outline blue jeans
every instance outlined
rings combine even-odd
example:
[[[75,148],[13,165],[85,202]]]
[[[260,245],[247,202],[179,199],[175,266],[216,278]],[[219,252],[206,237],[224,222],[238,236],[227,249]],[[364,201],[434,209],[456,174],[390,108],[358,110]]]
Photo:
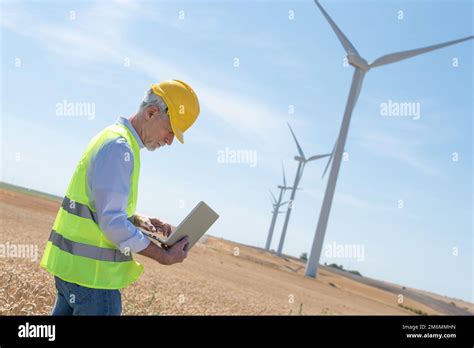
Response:
[[[65,281],[55,276],[57,294],[55,304],[52,311],[52,316],[86,315],[120,315],[122,310],[121,295],[120,290],[113,290],[89,288]]]

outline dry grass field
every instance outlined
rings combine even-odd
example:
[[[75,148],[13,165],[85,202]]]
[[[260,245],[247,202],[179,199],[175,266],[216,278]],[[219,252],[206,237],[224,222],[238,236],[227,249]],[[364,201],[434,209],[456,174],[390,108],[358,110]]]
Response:
[[[123,291],[123,314],[130,315],[317,315],[362,314],[385,315],[448,314],[405,296],[402,308],[397,301],[397,294],[368,285],[322,267],[317,280],[304,277],[302,261],[292,258],[279,258],[262,250],[209,236],[205,242],[198,244],[191,250],[183,265],[163,266],[138,254],[136,258],[145,265],[145,272],[139,281]],[[0,243],[37,245],[38,260],[10,257],[0,258],[0,315],[46,315],[50,313],[55,294],[53,277],[39,267],[39,262],[60,202],[42,197],[0,188]],[[443,302],[473,313],[473,304],[412,289]]]

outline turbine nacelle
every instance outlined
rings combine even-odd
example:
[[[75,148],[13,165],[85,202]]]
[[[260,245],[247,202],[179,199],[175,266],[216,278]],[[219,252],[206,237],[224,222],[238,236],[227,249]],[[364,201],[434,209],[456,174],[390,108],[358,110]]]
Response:
[[[356,68],[358,68],[365,72],[367,72],[370,68],[369,64],[365,59],[358,55],[351,52],[347,55],[348,63]]]

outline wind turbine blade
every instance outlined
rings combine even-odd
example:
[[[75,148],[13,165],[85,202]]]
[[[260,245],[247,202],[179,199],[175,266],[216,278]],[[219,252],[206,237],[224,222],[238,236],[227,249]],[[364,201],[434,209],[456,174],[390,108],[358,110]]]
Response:
[[[348,39],[339,28],[328,14],[321,5],[320,5],[318,0],[315,0],[315,3],[319,8],[326,19],[329,23],[345,50],[348,55],[351,54],[359,56],[359,54],[355,48]]]
[[[384,65],[393,63],[416,56],[425,53],[448,46],[472,39],[474,38],[474,36],[469,36],[467,37],[447,42],[425,47],[416,49],[399,52],[386,55],[378,58],[370,64],[370,68]]]
[[[288,126],[294,139],[297,146],[298,151],[301,157],[305,158],[303,151],[293,131],[289,123],[287,123]]]
[[[285,172],[284,168],[283,161],[280,163],[282,164],[283,180],[283,186],[286,187],[286,179]]]
[[[306,162],[303,162],[300,173],[298,179],[297,183],[296,184],[296,190],[298,190],[298,187],[303,174],[304,168],[305,168]]]
[[[322,176],[323,179],[329,167],[331,162],[334,155],[335,147],[336,149],[337,139],[333,147],[332,151],[330,155],[327,163],[323,173]]]
[[[323,173],[322,176],[323,179],[329,167],[333,157],[333,154],[331,154],[331,156],[329,158]]]
[[[315,160],[326,157],[331,156],[331,154],[326,154],[324,155],[319,155],[311,156],[311,157],[307,159],[307,162],[314,160]]]
[[[275,206],[277,203],[277,201],[274,195],[271,191],[268,192],[270,192],[273,203]]]
[[[360,69],[356,68],[354,72],[350,90],[349,93],[348,100],[346,106],[347,111],[348,109],[352,113],[353,110],[357,102],[358,98],[360,94],[362,83],[364,76],[365,73]]]

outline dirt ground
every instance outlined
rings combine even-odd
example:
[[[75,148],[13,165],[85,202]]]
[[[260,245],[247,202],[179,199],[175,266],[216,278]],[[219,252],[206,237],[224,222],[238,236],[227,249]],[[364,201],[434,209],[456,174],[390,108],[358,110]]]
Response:
[[[197,244],[191,251],[183,264],[165,266],[140,255],[134,256],[145,265],[145,271],[140,280],[123,291],[123,314],[134,315],[338,315],[372,314],[377,315],[416,315],[415,311],[432,315],[443,314],[425,305],[405,297],[403,307],[399,306],[397,294],[382,290],[342,276],[326,269],[320,269],[317,280],[303,276],[304,264],[299,260],[292,258],[279,258],[263,250],[209,236],[205,242]],[[49,314],[54,301],[55,291],[53,277],[39,267],[39,262],[53,223],[60,202],[1,188],[0,193],[0,244],[28,244],[38,248],[37,260],[12,257],[0,257],[0,315],[31,314]],[[432,294],[438,299],[451,303],[453,299]],[[462,305],[472,311],[473,305],[463,301]]]

